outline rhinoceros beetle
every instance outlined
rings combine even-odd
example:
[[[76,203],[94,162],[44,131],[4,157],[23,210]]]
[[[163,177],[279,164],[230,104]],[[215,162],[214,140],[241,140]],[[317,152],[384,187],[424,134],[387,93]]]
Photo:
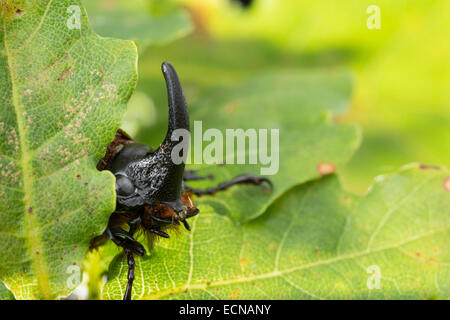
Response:
[[[128,265],[128,281],[124,300],[131,299],[131,295],[135,266],[134,255],[143,256],[146,252],[144,246],[133,237],[140,228],[149,237],[150,246],[156,236],[164,238],[170,238],[164,230],[182,223],[188,231],[190,227],[186,219],[198,215],[199,211],[193,204],[192,196],[212,195],[237,184],[249,184],[260,185],[267,191],[271,191],[272,185],[269,179],[248,174],[239,176],[227,182],[203,190],[190,187],[186,182],[193,180],[212,178],[197,175],[195,171],[185,170],[185,162],[175,164],[171,157],[171,151],[180,140],[174,139],[172,135],[175,129],[184,129],[189,131],[190,126],[187,106],[181,84],[176,71],[170,63],[164,62],[162,67],[167,89],[169,113],[168,129],[165,139],[157,149],[135,142],[127,133],[119,128],[114,139],[108,146],[104,157],[98,162],[97,169],[111,171],[116,179],[116,209],[109,219],[108,225],[103,235],[93,240],[93,247],[98,246],[101,242],[109,239],[124,250]]]

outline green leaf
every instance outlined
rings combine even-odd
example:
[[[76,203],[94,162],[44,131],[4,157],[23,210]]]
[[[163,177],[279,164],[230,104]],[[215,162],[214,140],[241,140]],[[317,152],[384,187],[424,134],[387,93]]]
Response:
[[[331,176],[301,185],[282,197],[260,217],[242,225],[236,225],[229,217],[219,214],[207,206],[202,206],[200,214],[192,220],[192,232],[182,232],[168,240],[161,240],[148,257],[136,259],[136,277],[133,299],[397,299],[426,299],[435,298],[448,299],[450,295],[450,253],[449,249],[450,201],[450,171],[446,169],[422,168],[414,164],[395,174],[379,178],[366,196],[358,197],[342,190],[336,177]],[[125,289],[127,268],[122,254],[118,254],[110,268],[108,282],[103,290],[103,297],[110,299],[120,299]]]
[[[14,296],[4,285],[0,280],[0,300],[14,300]]]
[[[143,48],[152,44],[164,44],[173,41],[190,33],[194,29],[187,11],[181,9],[175,10],[159,15],[152,14],[146,3],[140,0],[85,0],[83,2],[89,15],[89,19],[93,29],[98,33],[103,36],[113,37],[123,39],[132,39],[138,41]]]
[[[270,142],[270,129],[279,129],[279,171],[274,175],[269,177],[275,186],[273,192],[268,196],[261,188],[250,186],[237,186],[211,197],[201,197],[200,202],[213,206],[220,213],[230,215],[234,221],[246,221],[262,214],[273,201],[294,186],[339,169],[350,159],[360,142],[360,132],[353,125],[336,125],[332,123],[332,113],[339,114],[346,111],[351,90],[351,82],[348,73],[338,71],[326,73],[292,71],[263,74],[253,78],[233,89],[218,89],[199,99],[200,103],[191,105],[191,120],[203,120],[203,132],[209,128],[220,128],[225,138],[225,129],[269,129],[268,141]],[[213,174],[216,179],[190,183],[194,187],[206,188],[243,173],[262,174],[261,169],[270,165],[228,164],[226,165],[195,165],[191,167],[199,170],[199,174]],[[248,161],[248,154],[258,154],[260,146],[249,147],[247,142],[245,152]],[[194,140],[191,148],[193,153],[198,145]],[[230,159],[230,155],[226,153],[227,144],[224,151],[227,163]],[[269,155],[276,153],[276,147],[269,150]],[[197,128],[193,127],[191,134],[195,136]],[[204,146],[210,143],[205,141]],[[237,153],[235,142],[235,155]]]
[[[97,172],[96,164],[118,127],[127,102],[135,86],[137,76],[136,71],[137,50],[133,42],[101,38],[90,30],[86,14],[78,1],[3,1],[1,6],[0,31],[0,83],[2,88],[0,100],[0,234],[0,278],[19,299],[43,298],[48,299],[69,294],[79,280],[81,264],[92,237],[101,233],[115,207],[114,177],[108,172]]]

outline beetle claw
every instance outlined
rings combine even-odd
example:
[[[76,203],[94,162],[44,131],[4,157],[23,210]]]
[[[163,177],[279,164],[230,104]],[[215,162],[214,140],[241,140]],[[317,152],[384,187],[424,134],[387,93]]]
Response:
[[[182,222],[185,228],[189,231],[191,231],[191,230],[190,226],[186,220],[183,220]]]

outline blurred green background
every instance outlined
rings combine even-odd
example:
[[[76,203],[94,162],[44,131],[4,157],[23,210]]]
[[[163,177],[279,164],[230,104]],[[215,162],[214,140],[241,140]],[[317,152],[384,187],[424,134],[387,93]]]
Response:
[[[156,145],[164,138],[167,119],[167,107],[165,86],[160,69],[161,62],[166,60],[174,65],[181,76],[188,102],[194,102],[208,94],[213,88],[236,87],[247,78],[263,71],[296,70],[300,72],[313,69],[328,71],[345,68],[353,72],[354,86],[349,113],[336,117],[334,121],[342,123],[355,123],[363,127],[362,145],[353,158],[339,173],[342,181],[347,188],[360,193],[365,192],[375,176],[395,170],[406,163],[419,162],[426,164],[450,166],[450,18],[450,0],[425,1],[421,0],[372,1],[358,0],[333,1],[271,0],[238,1],[226,0],[100,0],[95,2],[87,0],[85,4],[94,29],[101,35],[136,39],[139,45],[140,54],[138,87],[131,101],[123,126],[140,141]],[[365,23],[371,15],[365,11],[371,4],[380,7],[381,28],[370,30]],[[240,2],[251,2],[247,7]]]

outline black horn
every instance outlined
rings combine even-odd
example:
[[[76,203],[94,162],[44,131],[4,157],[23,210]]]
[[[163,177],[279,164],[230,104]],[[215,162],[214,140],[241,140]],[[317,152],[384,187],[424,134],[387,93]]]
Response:
[[[161,144],[166,146],[175,144],[179,141],[172,141],[172,135],[175,129],[184,129],[188,131],[190,130],[188,110],[182,87],[176,71],[170,63],[164,62],[161,67],[163,73],[165,78],[167,90],[168,98],[169,117],[168,124],[168,130],[164,142]]]
[[[162,202],[170,203],[171,205],[181,209],[181,192],[185,163],[187,149],[189,145],[189,139],[183,142],[183,138],[174,131],[183,129],[184,133],[189,133],[190,128],[188,110],[182,87],[176,71],[170,63],[164,62],[161,68],[165,78],[167,90],[168,98],[169,117],[168,122],[168,129],[164,140],[159,148],[156,152],[163,161],[167,170],[167,174],[164,179],[163,183],[166,186],[161,190],[165,190],[164,194],[158,195]],[[173,157],[172,151],[177,157]]]

